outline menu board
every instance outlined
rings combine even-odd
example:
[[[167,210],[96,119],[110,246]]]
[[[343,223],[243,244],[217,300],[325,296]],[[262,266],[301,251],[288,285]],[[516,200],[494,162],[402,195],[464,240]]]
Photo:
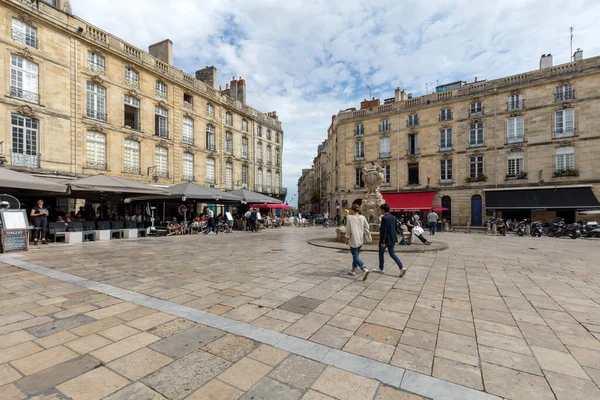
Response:
[[[2,231],[2,252],[5,253],[15,252],[28,251],[28,229],[6,229]]]
[[[230,212],[225,212],[227,220],[229,221],[233,221],[233,218]]]
[[[26,211],[21,209],[13,210],[1,210],[0,214],[2,221],[2,227],[5,229],[27,229],[29,225],[26,213]]]

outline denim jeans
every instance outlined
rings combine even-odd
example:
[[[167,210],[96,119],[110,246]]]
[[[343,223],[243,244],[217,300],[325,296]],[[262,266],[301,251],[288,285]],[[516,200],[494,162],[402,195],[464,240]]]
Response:
[[[356,248],[350,248],[350,249],[352,256],[352,270],[354,270],[357,268],[365,268],[365,264],[364,263],[361,259],[359,255],[360,253],[360,247]]]
[[[429,222],[429,230],[431,235],[434,235],[436,231],[436,222]]]
[[[395,253],[394,248],[395,250],[395,245],[390,245],[392,246],[386,246],[388,250],[389,256],[393,259],[400,269],[402,269],[403,265],[401,261]],[[379,248],[379,267],[382,271],[384,268],[384,261],[385,247],[382,247],[380,243]]]

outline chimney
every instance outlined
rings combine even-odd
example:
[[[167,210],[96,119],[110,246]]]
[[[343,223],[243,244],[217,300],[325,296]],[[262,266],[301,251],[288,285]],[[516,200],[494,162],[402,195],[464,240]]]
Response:
[[[232,79],[230,83],[230,87],[229,96],[234,99],[237,99],[237,91],[238,83],[234,76]]]
[[[542,69],[552,67],[553,63],[551,54],[543,54],[540,59],[540,69]]]
[[[241,102],[242,104],[246,104],[246,84],[244,79],[240,76],[239,80],[237,82],[237,100]]]
[[[400,100],[402,101],[406,100],[406,92],[402,89],[400,93]]]
[[[400,96],[401,90],[398,86],[395,90],[395,96],[394,101],[396,102],[400,101]]]
[[[582,51],[579,47],[573,55],[573,61],[581,61],[583,58],[583,49]]]
[[[156,58],[169,65],[173,65],[173,43],[169,38],[160,42],[153,44],[149,46],[149,53]]]
[[[478,82],[478,78],[476,76],[474,79],[474,83],[477,83]]]
[[[195,74],[197,79],[205,83],[214,89],[216,89],[217,73],[217,69],[213,66],[207,66],[203,69],[197,70]]]

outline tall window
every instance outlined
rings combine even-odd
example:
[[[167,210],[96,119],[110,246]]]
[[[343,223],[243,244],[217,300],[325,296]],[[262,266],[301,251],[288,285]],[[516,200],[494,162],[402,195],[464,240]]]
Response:
[[[267,132],[267,140],[270,140],[268,141],[272,140],[272,134],[270,129],[268,129]]]
[[[391,156],[390,145],[390,137],[384,137],[380,138],[380,147],[379,158],[388,158]]]
[[[272,193],[272,173],[269,169],[266,173],[266,192],[268,193]]]
[[[445,108],[440,110],[440,121],[448,121],[452,120],[452,113],[451,108]]]
[[[105,75],[105,60],[103,56],[97,54],[89,49],[88,54],[88,69],[92,72],[98,74]]]
[[[168,110],[161,107],[155,106],[155,135],[159,136],[163,138],[168,138]]]
[[[231,162],[227,162],[226,164],[225,177],[226,182],[225,183],[226,187],[224,187],[228,190],[233,190],[233,165]]]
[[[415,155],[419,154],[418,141],[418,134],[409,134],[408,137],[408,143],[407,147],[409,156],[410,155]]]
[[[407,125],[408,127],[417,126],[419,125],[419,119],[417,114],[410,114],[412,115],[408,115]]]
[[[274,193],[279,193],[279,190],[281,186],[280,176],[279,172],[276,172],[275,174],[274,187]]]
[[[258,137],[262,137],[262,127],[260,124],[257,129],[257,133]]]
[[[230,132],[226,132],[226,154],[227,154],[231,155],[233,152],[233,134]]]
[[[512,143],[523,142],[524,138],[524,117],[514,117],[507,120],[507,139],[508,143]]]
[[[194,180],[194,156],[193,154],[188,152],[184,152],[183,155],[183,180],[192,181]]]
[[[276,133],[276,143],[279,144],[280,142],[280,133]]]
[[[452,181],[452,162],[451,158],[446,160],[441,160],[440,163],[440,183],[451,183]]]
[[[215,149],[215,128],[213,125],[207,124],[206,129],[206,146],[207,150],[212,151],[216,150]]]
[[[188,117],[184,117],[183,120],[183,143],[186,144],[190,145],[194,145],[194,120]]]
[[[365,152],[364,141],[357,141],[359,142],[355,142],[355,160],[364,160],[365,156]]]
[[[555,101],[559,101],[572,100],[574,97],[574,91],[571,85],[564,85],[556,87],[555,96]]]
[[[574,124],[574,109],[569,109],[560,110],[555,112],[555,137],[559,138],[563,137],[567,137],[574,136],[575,129]]]
[[[355,188],[362,188],[364,187],[364,183],[362,179],[363,171],[362,173],[362,168],[355,168]]]
[[[484,146],[484,125],[481,121],[481,123],[474,123],[470,124],[469,131],[469,146],[472,147]]]
[[[242,158],[248,158],[248,140],[245,136],[243,139],[242,137],[242,151],[241,149]]]
[[[385,120],[381,120],[379,126],[379,130],[380,132],[387,131],[391,129],[391,125],[389,120],[387,119],[383,119]]]
[[[524,154],[520,152],[518,153],[511,153],[508,155],[507,172],[507,176],[512,177],[518,176],[520,174],[524,171]]]
[[[135,88],[139,88],[139,73],[135,70],[128,67],[126,67],[125,70],[125,82],[126,84]]]
[[[209,103],[207,103],[206,108],[207,113],[207,117],[212,118],[214,118],[215,114],[215,110],[213,105]]]
[[[281,164],[280,150],[281,149],[277,148],[275,150],[275,163],[278,168]]]
[[[13,18],[12,21],[12,39],[16,41],[20,42],[34,48],[37,48],[37,29],[17,19]]]
[[[476,178],[481,176],[484,172],[484,157],[481,155],[477,155],[479,156],[474,156],[470,157],[470,163],[469,161],[470,171],[470,177],[472,178]]]
[[[211,158],[207,158],[206,161],[206,183],[209,184],[215,184],[215,159]]]
[[[510,110],[523,108],[523,103],[522,96],[519,94],[515,94],[517,95],[512,95],[508,96],[507,105],[507,109]]]
[[[187,93],[184,93],[183,96],[183,107],[190,110],[193,110],[193,96]]]
[[[361,123],[355,125],[354,135],[363,135],[364,133],[364,125]]]
[[[124,124],[125,126],[135,130],[140,130],[140,100],[136,98],[125,95],[124,98]]]
[[[263,174],[262,169],[258,169],[257,174],[256,187],[257,185],[257,191],[262,192],[263,182]]]
[[[33,103],[39,103],[38,86],[38,65],[24,58],[15,55],[11,55],[10,78],[10,96],[16,98]]]
[[[556,150],[556,171],[560,172],[564,172],[566,171],[575,169],[575,152],[574,147],[561,147]]]
[[[86,168],[92,169],[105,170],[107,169],[106,156],[106,135],[98,132],[92,131],[87,131],[86,150]]]
[[[248,132],[248,124],[247,120],[243,119],[241,125],[242,131],[247,132]]]
[[[233,124],[233,115],[231,113],[227,112],[226,115],[226,121],[225,121],[227,125],[232,126]]]
[[[447,151],[452,150],[452,128],[448,128],[444,129],[440,129],[440,151]]]
[[[479,115],[483,114],[483,107],[481,102],[472,102],[470,105],[470,115]]]
[[[256,159],[258,162],[262,162],[263,156],[263,148],[262,143],[259,142],[257,145],[256,150]]]
[[[87,82],[87,91],[86,95],[87,105],[86,112],[87,110],[87,117],[103,121],[106,121],[106,89],[103,87],[91,82]]]
[[[168,89],[166,83],[158,80],[156,82],[156,96],[163,99],[167,100],[168,98]]]
[[[419,183],[419,163],[409,163],[407,164],[408,180],[408,184],[411,185],[418,185]]]
[[[155,175],[164,178],[168,178],[168,149],[164,147],[158,146],[155,149]]]
[[[242,165],[242,188],[248,188],[248,172],[249,170],[247,165]]]
[[[124,172],[134,174],[140,174],[140,143],[136,141],[126,139],[124,143]]]
[[[272,161],[272,155],[271,146],[269,145],[267,145],[266,150],[266,160],[268,165],[271,165]]]
[[[386,165],[384,166],[383,167],[384,179],[382,183],[383,186],[389,186],[391,183],[391,167],[390,165]]]
[[[12,165],[26,166],[34,168],[39,168],[39,160],[38,135],[39,129],[38,120],[25,116],[17,114],[11,114],[12,148]]]

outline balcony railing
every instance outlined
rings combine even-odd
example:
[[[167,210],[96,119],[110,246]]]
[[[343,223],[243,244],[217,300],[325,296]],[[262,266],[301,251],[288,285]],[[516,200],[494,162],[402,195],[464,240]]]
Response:
[[[164,129],[160,129],[159,131],[155,132],[155,136],[158,136],[162,138],[168,138],[168,130]]]
[[[12,165],[18,166],[22,166],[32,168],[39,168],[39,155],[33,155],[20,153],[16,153],[12,152]]]
[[[474,108],[476,109],[470,109],[469,112],[469,116],[472,117],[483,116],[484,114],[484,108],[483,105],[480,109]]]
[[[579,172],[577,169],[571,168],[567,168],[569,169],[556,169],[553,173],[553,177],[575,177],[579,176]]]
[[[570,128],[572,129],[555,129],[554,133],[554,137],[557,138],[571,137],[575,135],[575,128]]]
[[[106,162],[86,161],[86,168],[88,169],[103,170],[107,170],[107,164]]]
[[[483,147],[484,146],[484,142],[478,143],[477,142],[473,143],[469,142],[468,145],[469,148]]]
[[[214,185],[216,180],[215,179],[214,177],[210,178],[212,177],[208,177],[205,179],[205,183],[207,184]]]
[[[140,128],[140,123],[139,121],[131,120],[125,120],[124,123],[124,127],[130,129],[138,131],[142,128]]]
[[[158,91],[156,91],[156,97],[166,100],[168,100],[168,96],[166,92]]]
[[[512,136],[514,137],[509,137],[508,136],[507,141],[510,145],[510,143],[520,143],[524,141],[524,136]]]
[[[446,114],[440,114],[439,119],[440,122],[449,121],[450,121],[454,118],[453,117],[452,113],[448,113]]]
[[[27,91],[17,87],[11,86],[10,89],[10,96],[14,98],[16,98],[32,103],[39,104],[39,98],[40,98],[39,94]]]
[[[209,143],[206,145],[206,149],[209,151],[215,151],[215,144]]]
[[[384,182],[380,185],[383,187],[391,187],[391,183],[389,182]]]
[[[131,166],[125,165],[124,167],[124,171],[122,172],[129,174],[141,174],[141,171],[139,166]]]
[[[446,152],[451,151],[453,150],[452,145],[448,145],[441,147],[440,145],[439,150],[441,152]]]
[[[97,73],[95,74],[105,75],[105,66],[101,64],[90,61],[88,61],[88,69],[92,72]]]
[[[182,143],[188,145],[194,145],[194,139],[195,138],[191,137],[184,136],[182,140]]]
[[[365,187],[364,185],[359,185],[355,184],[354,187],[354,189],[361,189]]]
[[[28,35],[24,32],[18,30],[12,29],[12,39],[16,41],[20,42],[34,48],[37,48],[37,38],[36,36]]]
[[[415,149],[409,149],[406,151],[406,155],[409,156],[413,156],[420,155],[419,149],[417,148]]]
[[[513,101],[508,101],[507,104],[507,109],[508,111],[512,110],[523,109],[524,107],[524,101],[522,100],[515,101],[517,100]]]
[[[568,91],[557,92],[555,93],[554,100],[556,102],[573,100],[575,97],[575,90],[566,90]]]
[[[413,119],[408,119],[407,122],[407,127],[414,127],[419,125],[419,118],[415,118]]]
[[[106,113],[103,113],[96,110],[87,110],[87,117],[90,118],[101,121],[105,122],[107,121],[107,117]]]
[[[213,111],[207,111],[207,114],[206,114],[208,118],[214,119],[215,115],[215,112]]]
[[[390,158],[391,156],[391,152],[380,152],[379,154],[379,158]]]
[[[141,88],[140,87],[140,85],[139,80],[128,77],[125,77],[125,82],[127,85],[137,89]]]
[[[354,161],[364,161],[365,159],[365,157],[363,156],[355,156],[354,159]]]
[[[192,102],[184,101],[183,102],[183,107],[187,109],[192,110],[193,108],[193,104]]]
[[[195,181],[195,177],[193,175],[189,174],[184,174],[182,178],[182,180],[187,181],[193,181],[191,182]]]
[[[452,178],[448,178],[446,179],[440,179],[440,184],[451,184],[453,183],[453,179]]]
[[[155,177],[162,178],[169,178],[169,175],[168,171],[164,170],[159,170],[157,169],[155,173]]]

